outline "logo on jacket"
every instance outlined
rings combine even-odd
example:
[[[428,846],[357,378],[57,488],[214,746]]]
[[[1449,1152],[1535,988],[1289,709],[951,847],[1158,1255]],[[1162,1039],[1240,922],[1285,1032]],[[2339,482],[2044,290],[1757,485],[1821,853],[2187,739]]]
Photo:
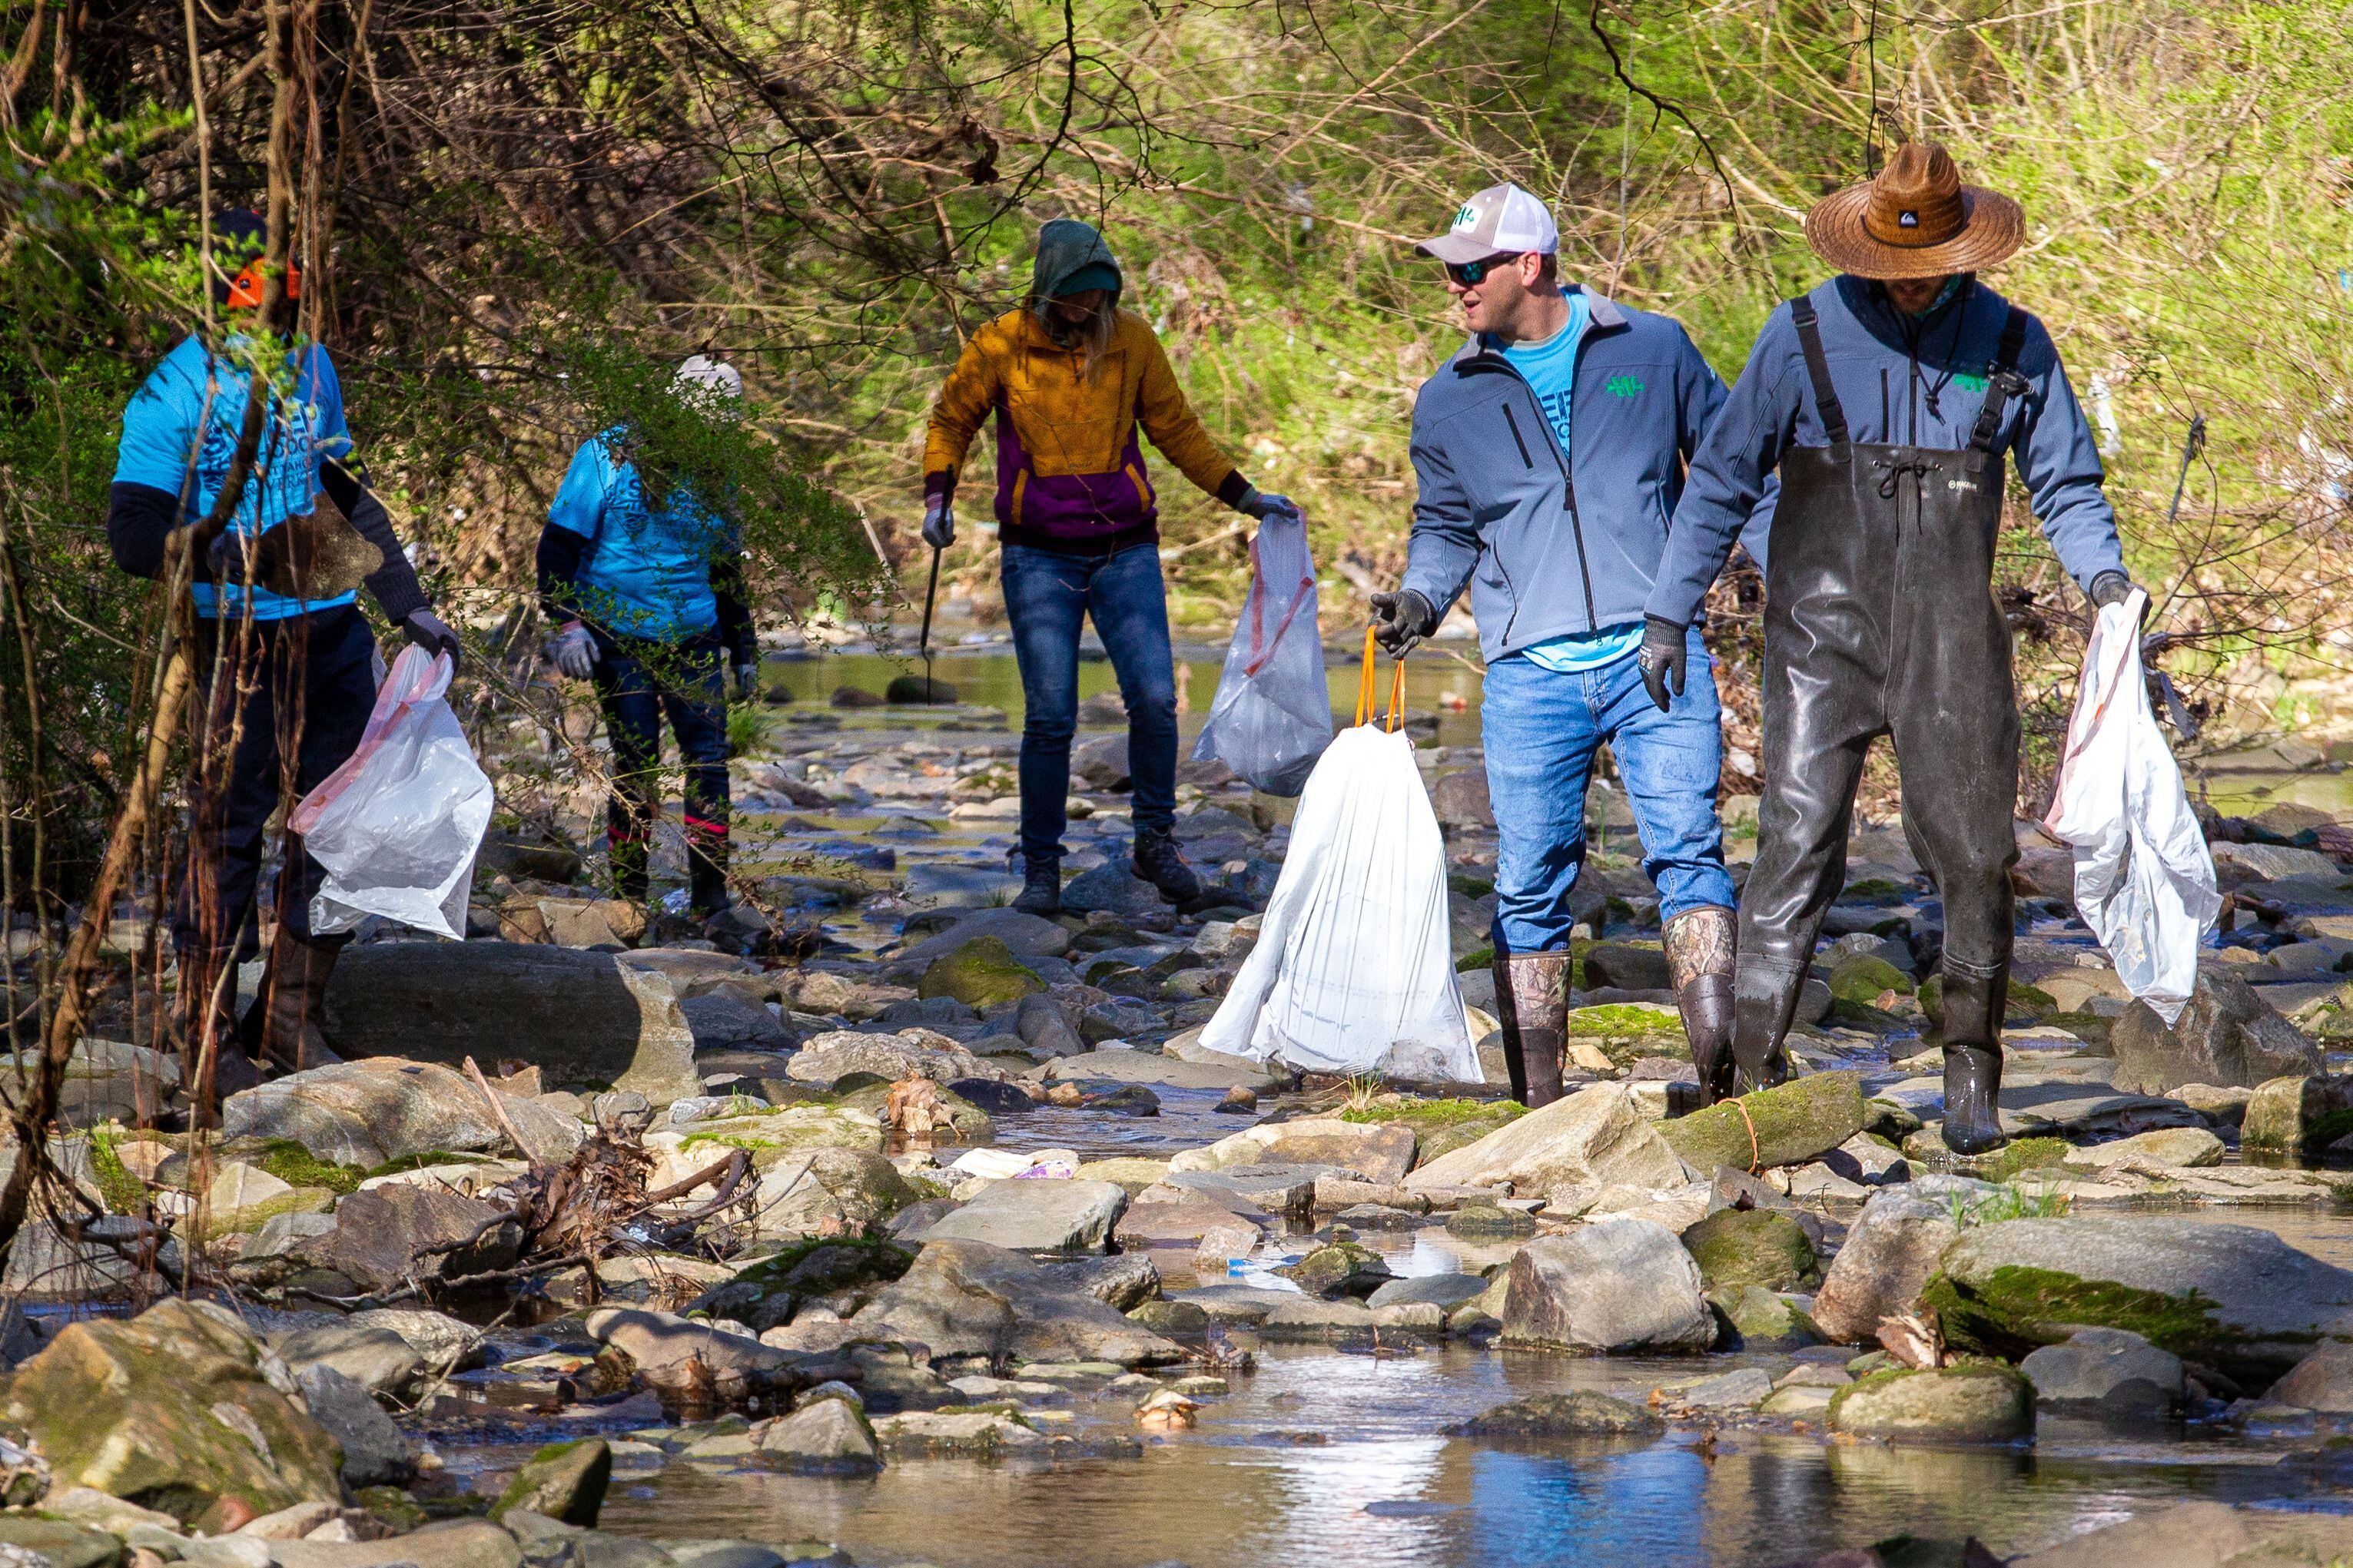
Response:
[[[1604,384],[1606,391],[1623,399],[1632,399],[1646,389],[1644,382],[1631,375],[1615,375],[1608,379]]]

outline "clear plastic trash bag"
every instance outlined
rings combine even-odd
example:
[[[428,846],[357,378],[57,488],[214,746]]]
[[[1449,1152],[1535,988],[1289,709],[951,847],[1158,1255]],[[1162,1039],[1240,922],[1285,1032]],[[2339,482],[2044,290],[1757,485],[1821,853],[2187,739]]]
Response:
[[[320,936],[347,931],[373,915],[457,940],[464,939],[473,861],[491,817],[494,794],[445,697],[454,671],[451,658],[413,647],[402,652],[381,686],[364,735],[350,759],[302,799],[288,823],[328,874],[311,905],[311,928]]]
[[[2126,602],[2101,608],[2088,647],[2052,808],[2042,826],[2074,851],[2074,898],[2079,911],[2108,953],[2121,980],[2171,1026],[2194,991],[2200,945],[2221,906],[2212,860],[2175,761],[2149,704],[2140,654],[2139,617],[2146,595],[2137,591]]]
[[[1208,1048],[1322,1072],[1377,1072],[1409,1079],[1483,1082],[1451,961],[1446,865],[1440,831],[1400,721],[1401,678],[1393,689],[1388,729],[1370,723],[1373,654],[1368,637],[1356,724],[1335,736],[1305,783],[1281,873],[1263,918],[1260,938],[1199,1039]]]
[[[1333,737],[1332,712],[1317,618],[1317,592],[1303,516],[1294,511],[1271,515],[1261,523],[1250,546],[1254,577],[1229,647],[1212,707],[1193,751],[1193,760],[1218,759],[1261,792],[1295,797]]]

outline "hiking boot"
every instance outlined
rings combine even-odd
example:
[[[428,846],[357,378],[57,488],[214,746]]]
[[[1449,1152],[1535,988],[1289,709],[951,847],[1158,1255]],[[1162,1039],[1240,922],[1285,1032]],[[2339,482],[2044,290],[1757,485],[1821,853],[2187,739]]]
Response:
[[[1024,913],[1050,918],[1061,913],[1060,861],[1039,859],[1025,863],[1024,886],[1011,907]]]
[[[261,991],[245,1021],[252,1055],[287,1073],[336,1063],[342,1059],[326,1047],[320,1026],[327,986],[342,950],[350,943],[350,936],[304,939],[280,921],[275,933]]]
[[[1514,1099],[1533,1110],[1558,1100],[1563,1093],[1562,1056],[1565,1047],[1571,953],[1497,954],[1493,963],[1504,1050]]]
[[[1171,832],[1140,832],[1134,840],[1133,863],[1135,873],[1154,884],[1166,900],[1180,906],[1199,899],[1203,890],[1198,876],[1183,858]]]
[[[1997,964],[1991,976],[1965,973],[1948,958],[1943,965],[1942,1026],[1945,1085],[1944,1120],[1940,1130],[1947,1147],[1958,1155],[1974,1156],[2000,1147],[2007,1140],[1999,1124],[1998,1104],[2002,1062],[1999,1034],[2006,1007],[2007,964]]]
[[[1699,1080],[1700,1104],[1705,1106],[1727,1096],[1733,1088],[1734,1062],[1731,1051],[1734,1016],[1734,983],[1736,918],[1733,910],[1720,906],[1703,906],[1681,913],[1665,923],[1662,937],[1673,991]]]

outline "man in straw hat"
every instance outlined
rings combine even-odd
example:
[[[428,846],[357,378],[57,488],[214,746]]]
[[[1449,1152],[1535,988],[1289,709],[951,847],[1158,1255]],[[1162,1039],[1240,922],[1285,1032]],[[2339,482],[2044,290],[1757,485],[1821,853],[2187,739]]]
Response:
[[[1485,762],[1498,838],[1493,968],[1504,1055],[1514,1097],[1535,1108],[1563,1093],[1573,891],[1584,863],[1586,793],[1600,745],[1609,745],[1641,832],[1645,870],[1659,888],[1666,959],[1704,1093],[1729,1086],[1734,898],[1715,805],[1722,742],[1716,693],[1703,643],[1687,694],[1653,709],[1635,658],[1645,636],[1644,613],[1689,458],[1727,393],[1677,321],[1615,302],[1559,277],[1556,222],[1535,195],[1508,183],[1478,193],[1461,206],[1451,231],[1417,247],[1445,267],[1444,282],[1472,336],[1418,392],[1409,451],[1419,483],[1407,567],[1398,591],[1373,596],[1377,636],[1401,656],[1468,587],[1487,665],[1482,706]]]
[[[1827,907],[1841,890],[1853,796],[1872,740],[1891,734],[1900,763],[1905,830],[1943,898],[1944,1141],[1962,1154],[1997,1147],[2000,1043],[2013,921],[2010,887],[2019,734],[2007,625],[1989,591],[2008,451],[2060,560],[2096,605],[2131,593],[2093,437],[2042,324],[1975,279],[2022,243],[2021,210],[2010,198],[1961,183],[1951,157],[1933,143],[1904,145],[1873,181],[1822,200],[1806,219],[1809,243],[1842,274],[1775,310],[1694,461],[1666,560],[1647,602],[1644,663],[1662,703],[1680,679],[1685,627],[1777,471],[1780,484],[1767,556],[1763,795],[1757,860],[1741,899],[1733,1055],[1750,1088],[1787,1076],[1782,1047]]]

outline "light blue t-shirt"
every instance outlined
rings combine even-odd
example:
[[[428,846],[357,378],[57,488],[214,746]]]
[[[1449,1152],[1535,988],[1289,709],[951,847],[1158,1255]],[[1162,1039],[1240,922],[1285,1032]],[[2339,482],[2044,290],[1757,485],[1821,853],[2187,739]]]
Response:
[[[1505,357],[1530,385],[1564,455],[1571,452],[1571,405],[1577,353],[1589,319],[1590,306],[1582,289],[1565,290],[1570,314],[1562,329],[1540,342],[1509,344],[1503,349]],[[1642,639],[1644,624],[1638,620],[1582,634],[1566,634],[1531,646],[1519,651],[1539,667],[1556,673],[1576,673],[1604,668],[1637,652]]]
[[[549,522],[590,540],[575,583],[583,590],[580,607],[593,620],[618,634],[664,642],[679,641],[717,626],[717,606],[711,584],[713,559],[738,547],[731,527],[680,486],[659,511],[649,510],[642,482],[634,466],[616,455],[626,446],[628,431],[615,426],[580,445],[549,511]]]
[[[249,373],[235,360],[217,358],[193,334],[173,349],[134,394],[125,409],[113,481],[144,486],[180,497],[183,523],[207,517],[231,465],[245,415]],[[263,428],[253,469],[229,527],[239,534],[259,534],[312,509],[319,489],[322,461],[344,458],[352,450],[336,373],[324,349],[313,342],[288,354],[295,375],[290,395],[278,399]],[[353,592],[322,599],[298,600],[256,586],[249,611],[257,620],[274,620],[351,604]],[[215,585],[201,580],[191,586],[196,610],[205,618],[244,617],[244,584]],[[251,341],[238,334],[227,340],[233,353]]]

